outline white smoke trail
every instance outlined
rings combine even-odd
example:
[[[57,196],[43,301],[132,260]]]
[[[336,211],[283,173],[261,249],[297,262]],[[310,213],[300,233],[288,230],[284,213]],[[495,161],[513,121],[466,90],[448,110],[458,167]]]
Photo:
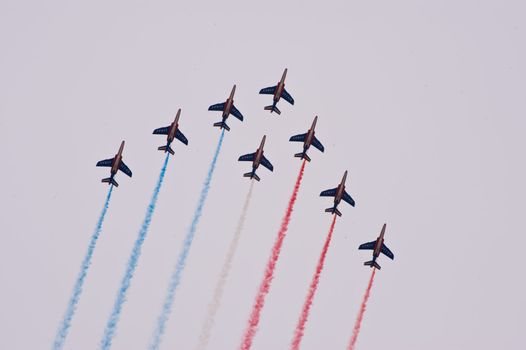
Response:
[[[212,329],[214,325],[217,312],[220,307],[226,282],[232,265],[232,261],[235,255],[241,235],[248,210],[252,195],[254,183],[254,181],[251,181],[250,185],[234,235],[232,239],[218,280],[215,288],[213,298],[208,308],[207,316],[203,325],[196,350],[202,350],[206,349],[210,339]]]

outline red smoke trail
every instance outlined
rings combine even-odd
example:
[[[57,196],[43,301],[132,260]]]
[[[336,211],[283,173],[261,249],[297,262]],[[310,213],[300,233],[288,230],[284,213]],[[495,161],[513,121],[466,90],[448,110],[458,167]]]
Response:
[[[268,294],[273,276],[276,264],[278,260],[283,241],[287,231],[293,209],[301,183],[306,162],[305,159],[302,163],[294,188],[293,192],[291,197],[276,240],[273,247],[272,252],[267,264],[264,277],[255,300],[246,331],[245,331],[240,349],[245,350],[249,350],[252,344],[259,322],[262,309],[264,305],[266,295]]]
[[[309,314],[310,308],[312,304],[319,282],[320,276],[324,266],[324,263],[328,249],[330,244],[336,221],[336,215],[333,215],[333,219],[316,268],[315,273],[311,282],[307,296],[307,297],[303,306],[302,312],[297,325],[291,347],[292,350],[299,350],[300,343],[304,334],[305,325],[307,321]]]
[[[367,303],[373,283],[376,270],[377,269],[373,267],[371,276],[365,293],[362,302],[357,319],[356,320],[351,340],[347,350],[354,350],[359,333],[364,314],[366,309]]]

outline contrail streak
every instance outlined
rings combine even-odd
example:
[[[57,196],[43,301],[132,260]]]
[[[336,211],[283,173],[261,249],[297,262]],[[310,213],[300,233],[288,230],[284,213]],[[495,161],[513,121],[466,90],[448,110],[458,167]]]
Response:
[[[242,232],[252,195],[254,181],[251,181],[250,185],[234,235],[231,241],[227,255],[223,265],[219,279],[216,285],[212,301],[209,305],[207,316],[203,325],[199,339],[199,342],[196,348],[198,350],[203,350],[207,348],[210,338],[211,332],[215,322],[215,317],[221,304],[224,289],[231,267],[234,256],[236,252],[239,240]]]
[[[350,343],[347,350],[354,350],[360,330],[362,321],[370,294],[375,276],[376,268],[373,268],[369,282],[365,293],[362,302],[357,318],[355,323],[353,332]]]
[[[174,270],[171,276],[166,296],[162,308],[161,313],[158,318],[157,323],[150,346],[152,350],[158,349],[162,340],[168,318],[171,312],[175,295],[177,288],[180,283],[182,274],[186,264],[186,260],[189,253],[202,212],[208,193],[224,137],[224,128],[220,136],[212,161],[209,168],[208,173],[202,188],[197,207],[195,211],[191,225],[184,239],[183,246]]]
[[[291,216],[297,196],[301,183],[306,163],[304,159],[301,166],[294,188],[293,192],[288,204],[286,212],[284,217],[276,240],[273,247],[271,255],[268,261],[262,282],[260,286],[252,309],[247,328],[243,336],[240,349],[245,350],[249,350],[251,346],[258,327],[261,312],[264,306],[266,295],[268,294],[273,277],[275,268],[279,257],[283,241],[286,235]]]
[[[304,334],[305,327],[313,300],[318,287],[320,276],[323,269],[326,256],[332,237],[335,226],[337,216],[333,214],[333,219],[324,245],[312,280],[310,286],[302,311],[302,312],[297,325],[291,347],[292,350],[299,350],[301,341]]]
[[[102,229],[102,226],[108,209],[113,189],[113,185],[110,185],[105,201],[94,231],[91,237],[86,254],[82,262],[80,271],[78,275],[65,313],[55,338],[52,349],[57,350],[62,349],[70,328],[72,319],[76,310],[77,305],[79,301],[83,286],[91,261],[96,244]]]
[[[155,210],[157,200],[164,178],[169,158],[169,154],[167,153],[156,184],[149,204],[147,208],[145,217],[129,258],[123,278],[114,303],[113,309],[107,322],[103,337],[100,343],[100,348],[104,350],[108,349],[111,347],[124,302],[126,301],[127,292],[129,288],[141,254],[142,246],[147,235],[153,214]]]

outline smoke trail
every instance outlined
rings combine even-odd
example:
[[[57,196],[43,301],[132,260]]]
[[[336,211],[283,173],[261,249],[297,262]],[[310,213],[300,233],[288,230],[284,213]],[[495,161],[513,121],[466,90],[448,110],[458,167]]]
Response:
[[[162,307],[161,313],[158,318],[157,323],[150,346],[150,349],[158,349],[162,339],[165,329],[166,323],[171,312],[176,291],[181,279],[181,276],[185,266],[187,257],[200,219],[210,186],[212,178],[224,137],[224,129],[223,129],[220,136],[212,161],[208,170],[208,173],[202,188],[197,207],[195,211],[191,225],[184,239],[183,246],[174,270],[171,276],[166,297]]]
[[[312,280],[310,286],[302,311],[302,312],[297,325],[291,347],[292,350],[299,350],[300,345],[302,338],[304,334],[305,325],[308,319],[310,309],[318,286],[321,273],[323,269],[326,256],[332,237],[336,221],[337,216],[333,214],[333,219],[330,227],[329,232],[324,245]]]
[[[247,328],[243,336],[241,347],[242,350],[248,350],[251,346],[258,327],[261,312],[264,305],[265,299],[269,291],[273,276],[276,264],[278,260],[283,241],[287,231],[293,209],[301,183],[306,163],[304,159],[301,166],[294,188],[292,195],[289,201],[288,206],[279,231],[278,236],[274,244],[271,255],[268,261],[262,282],[260,286],[252,309]]]
[[[82,262],[80,271],[78,275],[65,313],[54,341],[52,349],[57,350],[62,349],[70,327],[72,319],[74,314],[81,294],[83,285],[87,274],[98,238],[101,232],[103,223],[108,209],[113,187],[113,185],[110,185],[105,201],[94,231],[91,237],[87,252]]]
[[[123,304],[126,300],[126,295],[131,283],[141,252],[142,246],[146,237],[153,214],[154,213],[157,200],[164,178],[169,158],[169,154],[167,153],[156,184],[149,204],[147,208],[145,217],[137,238],[134,244],[132,252],[129,258],[123,278],[115,300],[114,306],[107,323],[103,337],[100,344],[100,348],[105,350],[111,347],[112,342],[120,316]]]
[[[375,276],[376,268],[373,268],[369,282],[365,293],[362,302],[354,327],[354,328],[350,343],[347,350],[354,350],[357,340],[360,331],[361,325],[368,301]]]
[[[221,304],[224,289],[231,267],[233,258],[236,252],[238,244],[242,231],[252,195],[254,181],[251,181],[249,191],[248,191],[235,233],[231,241],[229,248],[219,279],[215,288],[213,299],[208,308],[208,313],[202,329],[196,349],[201,350],[206,349],[210,339],[211,331],[214,325],[216,314]]]

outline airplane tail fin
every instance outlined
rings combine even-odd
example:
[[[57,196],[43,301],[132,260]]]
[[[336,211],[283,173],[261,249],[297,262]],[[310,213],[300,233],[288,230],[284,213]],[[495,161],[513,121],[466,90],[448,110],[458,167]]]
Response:
[[[273,112],[276,112],[279,116],[281,113],[279,109],[278,109],[276,105],[272,105],[264,107],[264,110],[270,110],[271,114]]]
[[[168,152],[172,155],[174,155],[174,150],[169,146],[161,146],[157,148],[159,149],[158,150],[166,152]]]
[[[325,210],[325,212],[328,212],[333,214],[337,214],[338,216],[342,216],[341,212],[335,207],[330,207]]]
[[[105,178],[101,180],[102,183],[106,183],[114,185],[116,187],[118,187],[119,186],[115,179],[112,177],[108,177],[110,178]]]
[[[215,127],[217,127],[227,129],[225,130],[230,131],[230,127],[225,123],[227,122],[221,121],[219,122],[217,122],[212,125]]]
[[[242,176],[244,177],[248,177],[252,179],[254,179],[258,181],[260,181],[260,179],[258,175],[254,172],[248,172],[250,173],[246,173]]]
[[[302,153],[298,153],[293,156],[296,157],[297,157],[301,159],[304,159],[310,162],[311,160],[309,156],[304,152],[300,152]]]
[[[381,269],[380,265],[375,261],[371,260],[371,261],[364,262],[364,265],[367,266],[374,267],[378,269],[379,270]]]

